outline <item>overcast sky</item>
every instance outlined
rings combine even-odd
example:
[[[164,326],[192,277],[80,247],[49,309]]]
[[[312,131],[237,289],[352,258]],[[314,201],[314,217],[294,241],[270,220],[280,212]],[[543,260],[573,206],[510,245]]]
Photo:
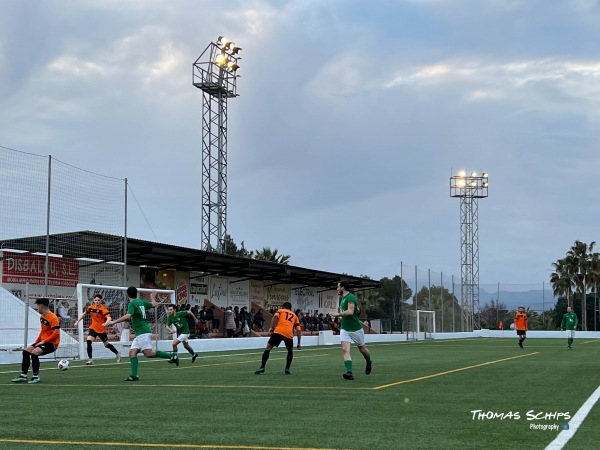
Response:
[[[400,263],[460,277],[460,201],[450,197],[449,178],[460,169],[489,172],[489,197],[479,201],[480,278],[482,283],[547,283],[552,263],[563,256],[576,239],[588,242],[599,239],[599,231],[600,5],[597,0],[299,0],[295,1],[111,0],[1,0],[0,5],[0,145],[55,158],[93,172],[127,179],[138,203],[130,202],[130,235],[137,238],[197,248],[201,246],[201,196],[202,92],[192,86],[192,64],[209,43],[223,34],[243,47],[237,98],[228,102],[228,230],[237,243],[243,241],[250,250],[269,245],[290,256],[293,265],[378,278],[399,274]]]

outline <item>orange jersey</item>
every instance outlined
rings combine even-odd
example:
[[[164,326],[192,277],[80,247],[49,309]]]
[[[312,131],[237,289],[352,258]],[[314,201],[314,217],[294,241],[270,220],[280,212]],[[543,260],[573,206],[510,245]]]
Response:
[[[293,333],[294,329],[300,330],[300,324],[298,318],[295,313],[290,310],[281,308],[277,311],[274,316],[278,318],[277,326],[275,328],[273,332],[281,335],[287,338],[293,338]]]
[[[91,324],[89,328],[99,333],[106,333],[106,327],[103,326],[107,319],[107,316],[111,316],[108,310],[104,305],[97,306],[93,304],[86,308],[86,313],[90,314],[91,318]]]
[[[528,321],[526,313],[518,312],[515,315],[514,322],[516,331],[517,330],[527,330]]]
[[[52,312],[48,312],[48,313],[40,316],[41,330],[35,342],[37,343],[43,341],[46,343],[51,343],[57,348],[60,342],[60,326],[58,317]]]

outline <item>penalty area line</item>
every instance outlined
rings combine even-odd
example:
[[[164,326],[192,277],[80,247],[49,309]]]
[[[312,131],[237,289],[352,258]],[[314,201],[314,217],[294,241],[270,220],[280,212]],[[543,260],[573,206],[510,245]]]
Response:
[[[455,369],[447,371],[424,376],[388,384],[379,386],[372,388],[373,390],[377,390],[418,381],[424,380],[441,376],[454,373],[484,366],[494,364],[511,360],[528,356],[539,354],[539,352],[535,352],[526,354],[482,363],[465,367]]]
[[[325,448],[285,447],[253,446],[239,445],[225,445],[203,444],[171,444],[149,443],[115,442],[73,441],[55,440],[57,441],[47,440],[6,439],[0,438],[0,443],[38,444],[43,445],[89,445],[109,447],[129,447],[174,448],[206,449],[261,450],[334,450]]]
[[[562,430],[558,435],[546,448],[546,450],[559,450],[563,448],[574,435],[600,397],[600,385],[589,398],[585,402],[569,422],[569,430]]]

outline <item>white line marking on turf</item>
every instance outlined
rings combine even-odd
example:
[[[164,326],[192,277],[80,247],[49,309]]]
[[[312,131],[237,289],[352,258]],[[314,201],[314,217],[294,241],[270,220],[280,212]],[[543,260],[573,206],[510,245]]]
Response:
[[[575,415],[569,422],[569,429],[561,431],[558,435],[546,448],[546,450],[561,450],[574,435],[583,421],[584,421],[588,414],[600,397],[600,385],[580,408]]]

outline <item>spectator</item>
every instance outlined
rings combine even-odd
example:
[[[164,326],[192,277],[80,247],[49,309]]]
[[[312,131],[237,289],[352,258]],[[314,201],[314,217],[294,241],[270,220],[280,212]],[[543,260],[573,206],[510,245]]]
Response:
[[[236,327],[236,332],[240,327],[240,316],[239,318],[240,311],[238,306],[235,306],[233,310],[234,314],[235,323]]]
[[[306,330],[307,328],[307,321],[305,316],[302,312],[301,309],[297,309],[296,311],[296,315],[297,315],[303,328],[303,330]]]
[[[248,311],[246,306],[242,307],[239,315],[240,325],[240,330],[237,335],[245,336],[250,335],[250,324],[251,326],[250,317],[251,317],[249,312]]]
[[[253,328],[255,332],[263,331],[264,323],[264,318],[262,310],[263,309],[259,309],[257,313],[254,315],[253,322]]]
[[[60,303],[59,303],[56,309],[56,314],[59,318],[60,320],[61,326],[66,327],[68,324],[71,318],[68,313],[68,309],[69,305],[68,302],[64,301]]]
[[[333,332],[334,335],[338,335],[340,334],[340,330],[339,317],[335,317],[333,321],[331,323],[331,328]]]
[[[186,304],[184,309],[183,310],[188,312],[187,319],[188,326],[189,330],[189,338],[191,339],[196,337],[195,334],[197,319],[196,317],[191,310],[191,306],[190,304]]]
[[[228,337],[234,337],[235,329],[236,331],[236,326],[234,312],[231,306],[228,306],[225,311],[225,327],[227,334]]]

